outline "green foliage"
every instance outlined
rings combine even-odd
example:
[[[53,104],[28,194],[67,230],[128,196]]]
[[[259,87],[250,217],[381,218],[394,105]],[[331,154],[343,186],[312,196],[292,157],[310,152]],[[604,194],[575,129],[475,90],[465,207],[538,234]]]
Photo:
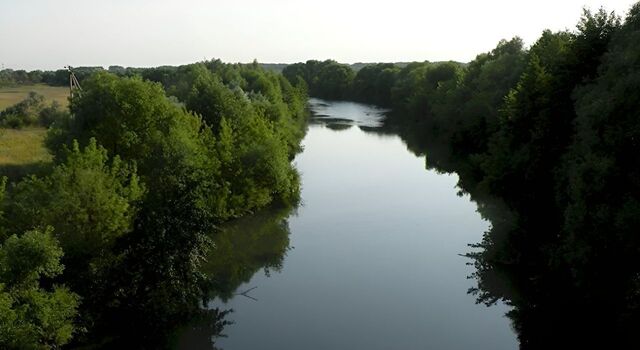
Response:
[[[255,79],[248,84],[255,85],[261,80],[260,86],[254,88],[263,89],[266,94],[271,94],[276,103],[272,103],[260,90],[248,99],[238,91],[229,90],[212,74],[205,71],[196,79],[192,89],[187,98],[186,107],[203,116],[206,122],[218,136],[218,158],[221,162],[222,178],[226,179],[224,192],[229,194],[226,200],[228,213],[233,216],[240,215],[247,211],[264,206],[275,199],[289,199],[291,188],[296,188],[296,174],[289,166],[289,149],[293,146],[284,142],[279,126],[285,128],[284,124],[296,124],[290,119],[288,107],[281,102],[281,108],[276,104],[278,100],[282,101],[282,94],[264,77]],[[299,140],[299,134],[289,141]],[[283,131],[292,130],[286,127]]]
[[[590,331],[600,330],[588,325],[590,306],[614,319],[603,331],[632,335],[639,303],[638,256],[640,222],[639,77],[640,5],[634,5],[623,24],[613,13],[585,11],[575,31],[546,32],[526,51],[519,37],[500,43],[465,66],[456,62],[358,65],[359,69],[332,61],[309,61],[284,67],[282,76],[262,69],[259,64],[225,64],[216,59],[186,66],[136,69],[112,66],[107,73],[96,67],[75,69],[84,91],[70,106],[73,117],[34,94],[0,114],[0,125],[18,128],[33,124],[52,125],[47,142],[57,161],[48,175],[29,177],[5,190],[5,180],[0,181],[0,344],[1,348],[55,348],[70,341],[79,297],[83,297],[79,320],[87,332],[75,340],[81,345],[101,342],[105,346],[161,346],[163,335],[201,311],[202,300],[211,294],[210,279],[236,285],[261,266],[277,268],[288,244],[285,227],[268,225],[246,235],[230,230],[219,235],[209,263],[213,276],[206,276],[200,270],[212,244],[211,236],[223,222],[252,212],[276,201],[295,201],[299,188],[298,174],[289,162],[299,150],[306,117],[306,94],[334,100],[349,98],[393,108],[389,122],[417,153],[429,153],[429,167],[459,174],[461,193],[469,191],[492,226],[473,255],[476,260],[479,301],[508,300],[515,308],[509,314],[524,346],[536,347],[553,338],[554,326],[569,324],[555,319],[556,309],[565,308],[588,321],[576,322]],[[0,84],[45,82],[56,86],[68,83],[67,71],[35,72],[2,70]],[[510,294],[489,282],[509,278],[521,294]],[[550,322],[538,339],[528,320]],[[217,293],[227,297],[231,292],[217,285]],[[53,284],[65,281],[75,293]]]
[[[461,192],[469,192],[479,205],[479,211],[493,223],[474,253],[478,288],[471,290],[482,303],[491,304],[502,299],[515,308],[509,313],[522,345],[529,348],[596,346],[618,346],[634,339],[640,313],[637,252],[640,245],[637,230],[640,226],[639,141],[640,79],[637,43],[640,39],[640,5],[635,5],[623,25],[614,13],[585,11],[575,31],[545,32],[531,48],[524,50],[520,38],[502,42],[492,51],[481,55],[459,70],[428,63],[412,63],[399,71],[391,88],[391,106],[396,111],[389,116],[389,123],[398,130],[414,151],[428,154],[429,166],[441,171],[458,172]],[[370,92],[375,78],[353,85]],[[582,334],[604,334],[582,342]]]
[[[298,63],[285,67],[282,73],[291,83],[296,83],[299,78],[303,79],[306,83],[310,95],[328,99],[344,99],[350,96],[351,85],[355,77],[355,71],[347,65],[340,64],[332,60],[321,61],[311,60],[304,63]]]
[[[62,109],[60,103],[54,100],[49,106],[46,106],[41,109],[38,114],[38,118],[39,124],[43,126],[48,127],[54,124],[54,123],[61,122],[67,118],[68,118],[68,111]]]
[[[157,84],[148,84],[137,78],[121,79],[106,73],[100,73],[87,80],[81,98],[75,98],[70,108],[74,116],[72,125],[62,125],[54,130],[49,144],[53,151],[59,151],[58,144],[70,144],[73,139],[77,139],[81,145],[86,145],[90,139],[94,138],[112,154],[118,155],[124,159],[138,161],[141,170],[145,173],[151,170],[152,164],[147,164],[147,160],[164,144],[163,138],[174,128],[180,127],[178,120],[185,117],[183,112],[166,98],[161,86]]]
[[[48,107],[44,102],[46,98],[42,95],[32,91],[27,98],[8,108],[0,112],[0,127],[4,127],[18,129],[29,126],[41,125],[47,127],[59,120],[65,118],[66,112],[62,110],[59,102],[53,101]]]
[[[500,42],[494,50],[477,56],[475,60],[463,66],[452,63],[411,63],[400,69],[387,65],[364,67],[355,77],[350,93],[358,100],[385,105],[394,109],[388,118],[388,126],[398,131],[416,153],[428,154],[428,167],[441,171],[458,173],[461,192],[469,192],[479,205],[479,211],[493,223],[474,253],[479,288],[470,291],[477,294],[480,302],[491,304],[502,299],[515,308],[509,313],[523,348],[571,347],[622,347],[635,336],[640,319],[639,272],[638,260],[640,216],[640,134],[640,94],[639,58],[640,26],[640,4],[635,4],[623,24],[617,16],[602,9],[595,12],[585,11],[575,30],[554,32],[548,30],[526,51],[518,38]],[[317,87],[317,74],[310,74],[318,62],[290,66],[284,73],[288,79],[303,78],[309,86],[311,94],[322,97]],[[583,342],[583,334],[599,334]]]
[[[69,276],[64,276],[84,298],[81,313],[82,324],[89,331],[77,341],[90,344],[98,339],[113,347],[125,344],[162,344],[165,339],[156,334],[166,334],[201,312],[201,303],[208,294],[210,285],[200,269],[211,243],[210,236],[224,220],[246,214],[277,200],[295,200],[298,192],[298,175],[289,161],[298,150],[305,120],[306,94],[283,78],[263,71],[256,65],[228,65],[213,61],[180,67],[141,70],[141,75],[157,79],[157,84],[138,77],[124,78],[107,73],[98,73],[83,81],[83,93],[74,99],[70,107],[73,117],[56,122],[49,131],[47,145],[55,154],[58,165],[49,177],[28,179],[12,188],[9,208],[16,219],[13,225],[23,227],[53,225],[68,256]],[[174,96],[167,98],[162,85]]]
[[[377,101],[379,105],[388,106],[391,102],[391,91],[396,81],[398,74],[401,69],[396,65],[387,63],[369,65],[364,67],[358,71],[353,81],[352,90],[353,98],[360,101]]]
[[[5,192],[6,190],[7,178],[3,176],[1,177],[0,178],[0,240],[3,240],[5,238],[4,234],[4,226],[5,228],[4,222],[5,218],[4,217],[5,197],[6,193]]]
[[[19,84],[23,84],[23,85],[39,83],[42,81],[44,72],[37,70],[29,72],[22,70],[2,69],[4,70],[0,70],[0,86],[6,86]]]
[[[75,117],[66,124],[52,129],[49,143],[50,147],[76,139],[93,149],[95,140],[105,148],[100,152],[120,155],[111,164],[118,169],[111,169],[106,173],[120,176],[97,184],[95,192],[91,187],[78,190],[81,197],[98,198],[92,192],[106,196],[102,201],[87,205],[90,210],[105,208],[99,220],[103,233],[98,235],[101,243],[118,243],[110,246],[101,245],[113,257],[98,265],[106,268],[97,269],[92,280],[102,282],[85,291],[92,294],[85,304],[87,324],[93,327],[91,335],[98,338],[100,333],[112,331],[123,336],[136,329],[144,333],[162,332],[182,321],[191,312],[197,310],[198,302],[203,294],[197,269],[208,246],[208,235],[216,223],[228,216],[224,210],[223,193],[219,190],[224,181],[219,175],[219,163],[215,154],[215,141],[211,133],[201,122],[199,118],[185,111],[167,98],[160,84],[147,82],[139,78],[121,78],[105,73],[100,73],[86,80],[81,97],[74,99],[71,109]],[[89,223],[96,214],[85,215],[81,210],[77,216],[89,221],[70,222],[79,233],[84,222]],[[147,190],[142,198],[137,178],[129,175],[128,169],[136,169]],[[65,220],[70,215],[54,210],[48,221]],[[73,162],[68,153],[58,151],[57,161]],[[118,314],[128,314],[128,321],[118,324],[115,320]],[[88,243],[86,237],[81,237],[80,242]],[[42,187],[47,189],[53,187],[47,184]],[[148,329],[142,331],[142,324]]]
[[[467,65],[460,88],[456,94],[453,104],[458,106],[457,113],[452,113],[448,129],[450,134],[453,150],[456,155],[470,155],[484,153],[487,149],[487,140],[499,129],[499,111],[502,107],[503,100],[510,90],[515,86],[525,66],[525,53],[521,39],[516,37],[509,41],[503,40],[489,53],[478,55],[475,60]]]
[[[20,236],[12,235],[0,247],[0,346],[4,348],[21,349],[43,349],[56,348],[69,342],[75,330],[73,322],[79,302],[78,296],[64,287],[56,286],[48,290],[41,286],[41,281],[59,275],[63,269],[60,260],[63,252],[51,234],[51,229],[43,231],[29,231]]]
[[[60,274],[63,269],[59,261],[63,254],[62,250],[52,236],[49,229],[43,233],[36,231],[29,231],[20,237],[13,235],[4,241],[0,255],[1,266],[0,277],[7,288],[28,286],[36,284],[41,277],[53,277]]]
[[[96,263],[95,259],[104,258],[117,239],[132,230],[132,221],[136,211],[136,202],[142,198],[143,190],[134,168],[127,166],[117,157],[110,160],[105,149],[96,145],[95,139],[91,139],[87,147],[81,150],[76,141],[71,150],[66,151],[65,162],[56,166],[50,175],[40,178],[32,176],[25,179],[16,185],[11,192],[9,214],[12,219],[9,225],[13,231],[19,232],[34,228],[53,227],[56,236],[65,252],[72,273],[71,278],[80,277],[76,274],[84,271],[89,263]]]
[[[5,109],[4,111],[0,112],[0,126],[5,127],[16,128],[16,129],[31,125],[35,125],[38,120],[38,113],[43,108],[44,96],[41,95],[34,92],[30,92],[28,97],[22,101]]]
[[[570,262],[576,264],[596,264],[606,260],[625,261],[622,265],[633,271],[640,268],[635,262],[636,247],[640,245],[637,234],[640,197],[640,188],[637,180],[640,175],[638,152],[640,117],[639,110],[640,98],[636,92],[640,86],[640,72],[637,67],[640,63],[638,43],[640,39],[640,5],[635,5],[621,29],[613,35],[608,52],[604,57],[599,76],[591,83],[576,90],[576,141],[565,158],[565,170],[568,174],[567,185],[563,190],[568,199],[564,227],[567,234],[567,246],[580,246],[587,252],[584,256],[570,255]],[[583,31],[599,33],[593,24],[585,23]],[[600,16],[591,21],[598,23],[610,23]]]
[[[527,259],[528,252],[534,256],[548,254],[547,246],[559,244],[559,229],[566,213],[566,199],[562,189],[569,178],[564,166],[564,157],[574,141],[576,114],[573,95],[575,89],[593,77],[607,49],[607,45],[618,25],[617,19],[601,10],[595,17],[586,11],[576,33],[566,32],[552,33],[547,30],[530,50],[527,65],[516,87],[506,97],[499,129],[490,139],[487,153],[479,157],[484,178],[480,181],[481,191],[487,191],[505,200],[512,209],[519,213],[519,226],[527,229],[509,235],[518,251],[516,259]]]
[[[249,281],[259,270],[263,269],[267,275],[272,271],[278,271],[282,268],[284,258],[289,249],[289,227],[286,219],[291,213],[291,207],[286,206],[281,208],[271,208],[226,224],[214,238],[214,246],[209,253],[208,258],[202,269],[211,279],[213,286],[212,294],[225,300],[230,299],[240,285]]]

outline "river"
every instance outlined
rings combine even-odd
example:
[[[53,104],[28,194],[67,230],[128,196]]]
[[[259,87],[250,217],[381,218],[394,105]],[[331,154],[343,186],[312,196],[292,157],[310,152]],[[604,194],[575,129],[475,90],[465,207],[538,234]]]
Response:
[[[216,347],[228,350],[257,349],[368,349],[517,349],[517,339],[505,314],[510,309],[502,303],[489,308],[475,303],[475,297],[466,291],[476,283],[467,277],[474,272],[468,258],[459,255],[471,251],[467,244],[479,242],[490,224],[481,218],[469,196],[458,196],[457,175],[426,170],[425,159],[410,152],[399,136],[376,131],[382,122],[383,112],[371,106],[348,102],[331,102],[312,99],[310,104],[315,114],[303,143],[304,149],[294,161],[302,176],[301,203],[298,208],[265,211],[232,224],[217,242],[214,257],[206,269],[217,278],[220,294],[210,302],[210,306],[234,310],[227,317],[233,324],[223,329],[227,337],[216,339]]]

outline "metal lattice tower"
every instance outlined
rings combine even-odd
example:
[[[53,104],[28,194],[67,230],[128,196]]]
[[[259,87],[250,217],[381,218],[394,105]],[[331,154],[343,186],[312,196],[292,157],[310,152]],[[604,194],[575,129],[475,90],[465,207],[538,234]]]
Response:
[[[65,66],[69,73],[69,78],[70,96],[71,100],[73,99],[74,95],[74,90],[78,90],[78,95],[82,90],[80,85],[73,71],[71,66]]]

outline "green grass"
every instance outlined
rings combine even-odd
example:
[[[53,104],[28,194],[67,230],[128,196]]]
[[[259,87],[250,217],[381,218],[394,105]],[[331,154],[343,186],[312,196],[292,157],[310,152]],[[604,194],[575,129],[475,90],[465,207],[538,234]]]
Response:
[[[43,85],[39,84],[40,85],[21,85],[10,87],[0,87],[0,111],[19,102],[27,97],[29,92],[34,91],[44,96],[47,103],[54,100],[58,101],[63,107],[68,105],[69,87],[59,87]]]
[[[7,176],[10,178],[15,179],[28,174],[37,173],[49,166],[52,160],[52,156],[45,147],[44,142],[47,130],[41,127],[35,127],[18,130],[0,128],[0,176]]]

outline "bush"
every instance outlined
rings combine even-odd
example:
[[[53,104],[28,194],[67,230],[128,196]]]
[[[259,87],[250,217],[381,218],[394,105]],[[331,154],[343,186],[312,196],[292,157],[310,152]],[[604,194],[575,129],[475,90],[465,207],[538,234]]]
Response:
[[[44,96],[34,92],[30,92],[27,98],[14,105],[9,107],[0,113],[0,127],[7,127],[17,129],[24,128],[22,127],[37,125],[40,119],[40,114],[44,108]],[[58,105],[52,108],[56,109],[60,106]]]

